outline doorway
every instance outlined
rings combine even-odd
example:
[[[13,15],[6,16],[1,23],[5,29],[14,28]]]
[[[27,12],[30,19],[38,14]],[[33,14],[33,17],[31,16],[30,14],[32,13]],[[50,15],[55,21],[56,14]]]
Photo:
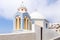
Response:
[[[41,40],[42,40],[42,38],[43,28],[41,26]]]

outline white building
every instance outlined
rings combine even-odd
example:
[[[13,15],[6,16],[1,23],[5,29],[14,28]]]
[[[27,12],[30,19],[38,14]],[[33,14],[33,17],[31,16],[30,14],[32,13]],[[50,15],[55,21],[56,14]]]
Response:
[[[11,33],[4,34],[0,34],[0,40],[55,40],[55,37],[59,36],[59,34],[57,32],[50,29],[49,28],[49,23],[45,18],[44,16],[43,16],[37,11],[34,12],[29,15],[28,11],[27,13],[27,8],[22,6],[23,7],[18,8],[18,10],[16,14],[14,15],[13,24],[13,32]]]

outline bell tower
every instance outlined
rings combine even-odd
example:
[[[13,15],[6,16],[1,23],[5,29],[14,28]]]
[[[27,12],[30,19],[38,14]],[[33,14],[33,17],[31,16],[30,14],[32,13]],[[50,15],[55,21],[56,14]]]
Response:
[[[31,24],[31,19],[27,11],[27,8],[22,5],[22,6],[19,7],[17,12],[14,16],[14,20],[13,21],[14,25],[13,29],[14,31],[18,31],[23,30],[23,31],[27,30],[25,31],[30,30],[32,29]],[[23,2],[22,1],[22,3],[23,3]]]

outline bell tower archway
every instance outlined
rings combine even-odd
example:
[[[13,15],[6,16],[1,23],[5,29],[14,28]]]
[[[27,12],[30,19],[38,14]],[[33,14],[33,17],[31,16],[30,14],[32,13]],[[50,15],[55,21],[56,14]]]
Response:
[[[28,19],[25,15],[24,20],[24,29],[27,30],[28,28]]]
[[[21,20],[20,16],[17,16],[16,19],[16,30],[20,30],[21,26]]]

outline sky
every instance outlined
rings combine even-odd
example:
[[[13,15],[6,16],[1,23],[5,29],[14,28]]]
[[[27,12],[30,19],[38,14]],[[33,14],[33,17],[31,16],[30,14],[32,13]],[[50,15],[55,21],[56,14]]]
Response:
[[[22,5],[22,1],[24,2],[23,5],[26,6],[27,9],[29,14],[30,14],[36,10],[36,8],[38,12],[39,10],[40,14],[44,15],[44,18],[45,16],[47,20],[52,23],[59,22],[60,22],[60,0],[4,0],[0,0],[0,33],[5,33],[12,32],[13,28],[13,17],[15,13],[16,13],[18,8]]]

